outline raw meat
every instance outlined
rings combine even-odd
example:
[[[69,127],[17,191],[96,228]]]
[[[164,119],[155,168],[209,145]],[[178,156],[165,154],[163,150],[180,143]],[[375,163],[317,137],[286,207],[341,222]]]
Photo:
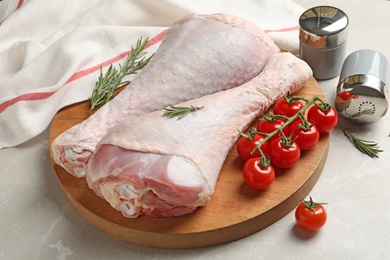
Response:
[[[156,111],[121,124],[113,128],[99,143],[88,163],[86,177],[89,187],[127,217],[133,218],[141,215],[160,216],[167,217],[191,213],[198,207],[206,204],[213,192],[219,173],[227,155],[239,136],[238,130],[245,130],[255,118],[259,116],[279,98],[288,92],[292,93],[302,87],[312,74],[307,64],[289,53],[276,53],[270,60],[262,72],[255,78],[239,87],[223,91],[179,104],[178,106],[205,106],[201,110],[191,113],[179,120],[163,116],[163,110]]]
[[[125,119],[130,119],[163,108],[170,104],[175,104],[198,97],[241,85],[259,74],[272,54],[281,51],[263,31],[253,24],[245,20],[233,16],[221,14],[213,15],[190,15],[175,23],[168,31],[154,57],[129,86],[110,102],[85,121],[71,128],[55,139],[52,145],[54,158],[56,162],[74,176],[81,177],[85,176],[85,166],[98,141],[106,134],[108,130]]]

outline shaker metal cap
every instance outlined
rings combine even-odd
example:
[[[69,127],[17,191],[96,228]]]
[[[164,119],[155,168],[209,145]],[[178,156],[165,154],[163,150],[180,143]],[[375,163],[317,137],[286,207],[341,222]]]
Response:
[[[364,49],[353,52],[349,55],[344,62],[335,98],[335,107],[341,116],[345,118],[349,121],[356,124],[368,124],[376,122],[385,115],[388,109],[388,84],[390,81],[390,65],[383,54],[374,50]]]
[[[300,42],[314,48],[333,48],[343,43],[347,40],[349,19],[343,11],[335,7],[329,6],[318,6],[307,10],[301,15],[299,20],[300,28]]]

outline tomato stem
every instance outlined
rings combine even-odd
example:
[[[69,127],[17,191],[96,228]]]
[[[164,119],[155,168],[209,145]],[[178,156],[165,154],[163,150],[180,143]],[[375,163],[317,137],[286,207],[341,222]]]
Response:
[[[307,201],[301,200],[301,201],[305,206],[307,208],[311,210],[312,210],[313,214],[315,214],[315,207],[322,205],[326,205],[328,203],[318,203],[314,202],[311,196],[309,196],[309,199],[311,200]]]
[[[322,101],[323,100],[319,99],[320,103],[313,103],[323,111],[329,111],[331,108],[330,104],[327,103]]]
[[[314,126],[314,124],[310,124],[307,119],[306,119],[302,113],[300,115],[301,122],[298,127],[302,129],[303,131],[307,131]]]
[[[290,124],[299,117],[302,119],[302,122],[307,122],[303,115],[303,114],[310,106],[314,104],[318,106],[322,109],[326,107],[327,107],[331,108],[329,104],[321,100],[317,94],[310,99],[300,98],[299,99],[304,101],[305,105],[293,116],[289,117],[282,115],[274,115],[271,111],[268,117],[264,115],[262,116],[262,120],[267,120],[271,122],[273,122],[278,119],[281,118],[287,121],[279,128],[270,133],[266,133],[256,132],[265,136],[265,138],[253,149],[251,153],[257,152],[255,151],[257,150],[261,150],[260,147],[266,142],[274,136],[275,134],[282,133],[282,137],[284,135],[282,131],[284,128]],[[316,101],[320,101],[319,105]]]
[[[302,97],[294,96],[290,96],[290,92],[288,92],[287,95],[284,96],[284,100],[287,102],[285,103],[292,104],[301,100],[305,101],[305,102],[308,100]]]
[[[260,150],[261,155],[260,159],[260,163],[263,168],[268,168],[266,167],[270,166],[271,162],[269,157],[266,153],[266,155],[263,153],[261,149]]]
[[[288,120],[289,118],[289,117],[282,115],[274,115],[270,110],[269,116],[263,115],[261,116],[261,120],[266,120],[270,122],[274,122],[279,119],[281,119]]]
[[[252,141],[253,141],[253,138],[257,133],[255,128],[251,128],[248,133],[249,134],[246,134],[240,130],[238,130],[241,136],[242,136]]]
[[[279,132],[281,133],[282,146],[285,147],[291,147],[294,142],[295,141],[297,137],[293,139],[291,134],[287,137],[284,133],[283,131]]]

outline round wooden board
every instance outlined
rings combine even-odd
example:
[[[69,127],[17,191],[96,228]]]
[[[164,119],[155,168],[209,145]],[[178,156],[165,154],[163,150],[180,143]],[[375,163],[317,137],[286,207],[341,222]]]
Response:
[[[295,166],[287,170],[276,169],[277,175],[273,184],[264,191],[256,191],[249,188],[243,181],[241,171],[243,163],[238,157],[235,147],[230,152],[221,171],[214,193],[207,205],[188,215],[168,218],[155,218],[147,216],[142,216],[135,219],[126,218],[88,188],[85,179],[80,179],[72,176],[54,162],[52,152],[50,152],[53,166],[62,190],[72,206],[85,220],[98,229],[111,236],[130,243],[150,247],[176,249],[204,247],[228,242],[239,239],[257,232],[279,220],[297,206],[301,199],[305,198],[318,180],[324,166],[328,150],[329,134],[321,135],[319,143],[312,150],[303,152],[301,158]],[[87,101],[64,108],[56,114],[52,123],[50,137],[50,147],[53,140],[64,131],[88,117],[89,104]],[[294,94],[310,98],[315,95],[319,95],[325,101],[322,90],[314,78],[311,78],[302,89]]]

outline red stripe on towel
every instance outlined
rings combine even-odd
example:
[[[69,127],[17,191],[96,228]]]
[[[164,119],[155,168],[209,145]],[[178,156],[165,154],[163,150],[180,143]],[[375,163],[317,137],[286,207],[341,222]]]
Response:
[[[45,99],[49,97],[56,92],[34,92],[32,93],[26,93],[6,101],[1,104],[0,105],[0,113],[7,109],[9,107],[18,102],[23,101],[27,101],[40,100]]]
[[[48,98],[53,95],[56,91],[50,92],[33,92],[20,95],[14,98],[8,100],[0,104],[0,113],[1,113],[11,106],[21,101],[33,101],[42,100]],[[87,69],[79,71],[73,74],[65,84],[72,82],[90,74],[100,69],[100,67],[104,67],[109,65],[122,59],[132,52],[128,51],[123,53],[122,53],[115,57],[102,63]],[[166,29],[151,39],[146,43],[145,48],[148,48],[161,41],[164,37],[168,29]],[[23,3],[23,1],[18,1],[21,2]]]
[[[105,67],[111,65],[111,64],[120,60],[127,56],[132,52],[130,51],[126,51],[111,59],[92,67],[75,73],[70,78],[65,84],[72,82],[76,80],[92,73],[98,70],[102,67]],[[145,49],[146,49],[161,41],[164,37],[168,29],[166,29],[154,37],[149,40],[145,45]]]
[[[25,0],[19,0],[18,5],[17,3],[16,11],[18,9],[23,5],[24,1]]]
[[[57,91],[52,92],[35,92],[23,94],[11,99],[4,102],[0,104],[0,113],[1,113],[11,106],[21,101],[31,101],[42,100],[48,98]],[[99,64],[84,70],[79,71],[73,74],[68,80],[65,84],[72,82],[90,74],[98,70],[102,67],[108,66],[115,62],[119,61],[132,52],[128,51],[123,53],[122,53],[115,57],[111,59]],[[168,30],[168,28],[151,39],[146,43],[145,48],[148,48],[161,41],[164,37]],[[263,30],[267,33],[276,32],[286,32],[298,30],[300,28],[297,26],[291,27],[278,29],[268,30]],[[19,8],[23,4],[23,0],[19,0],[17,8]]]
[[[25,0],[19,0],[17,5],[15,9],[15,12],[17,10],[23,5],[24,1]],[[4,20],[0,22],[0,27],[1,25],[4,21],[5,21],[6,17]]]

